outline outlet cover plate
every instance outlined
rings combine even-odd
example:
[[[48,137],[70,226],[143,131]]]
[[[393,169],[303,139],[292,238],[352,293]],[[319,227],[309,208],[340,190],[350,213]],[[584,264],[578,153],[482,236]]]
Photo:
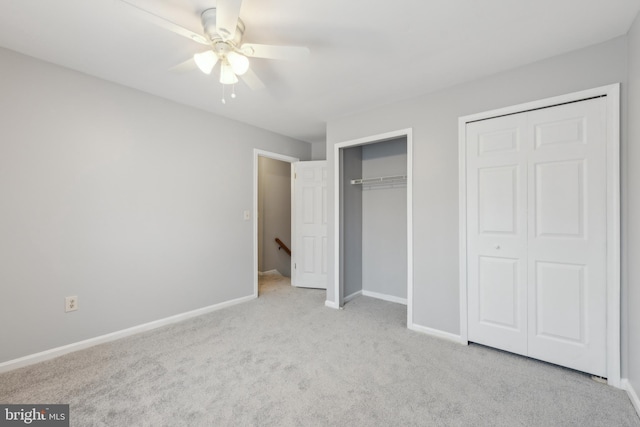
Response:
[[[69,296],[65,298],[65,312],[77,311],[78,307],[78,297],[76,296]]]

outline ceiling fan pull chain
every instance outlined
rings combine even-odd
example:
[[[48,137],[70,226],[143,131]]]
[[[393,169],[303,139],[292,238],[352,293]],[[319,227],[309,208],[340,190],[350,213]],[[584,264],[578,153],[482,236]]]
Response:
[[[234,99],[236,98],[235,89],[235,85],[236,84],[232,85],[232,91],[231,98]]]
[[[224,104],[226,104],[225,93],[225,86],[224,84],[220,86],[222,86],[222,98],[221,102]]]

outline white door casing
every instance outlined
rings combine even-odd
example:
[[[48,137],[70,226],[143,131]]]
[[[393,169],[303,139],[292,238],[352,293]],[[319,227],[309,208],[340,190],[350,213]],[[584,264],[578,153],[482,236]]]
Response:
[[[333,178],[333,196],[334,206],[333,215],[334,219],[333,242],[334,251],[333,262],[334,271],[333,282],[334,295],[332,300],[327,299],[324,305],[336,309],[342,308],[344,301],[344,285],[341,281],[341,267],[344,261],[341,251],[341,214],[342,210],[341,191],[342,182],[341,173],[341,151],[348,148],[367,145],[402,137],[406,137],[407,151],[407,277],[407,328],[450,340],[461,342],[457,337],[450,333],[420,326],[414,323],[413,318],[413,204],[413,128],[407,128],[336,143],[333,148],[334,163]]]
[[[612,365],[607,359],[607,296],[608,290],[607,209],[610,199],[607,195],[607,99],[603,97],[470,123],[466,123],[466,201],[466,231],[467,327],[467,339],[605,377],[610,375]]]
[[[317,288],[326,289],[327,283],[327,161],[310,161],[308,162],[297,162],[293,164],[294,180],[294,197],[292,241],[292,284],[298,287]]]

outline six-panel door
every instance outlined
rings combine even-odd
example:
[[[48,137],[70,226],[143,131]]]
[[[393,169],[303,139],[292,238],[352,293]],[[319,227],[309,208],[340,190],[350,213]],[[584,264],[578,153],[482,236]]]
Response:
[[[528,286],[529,337],[528,354],[533,357],[597,375],[606,377],[606,149],[605,121],[606,102],[603,97],[528,113],[527,133],[532,137],[528,163],[529,176],[528,187],[529,221],[528,226]]]
[[[602,376],[606,376],[606,175],[605,99],[599,98],[471,123],[467,124],[468,327],[470,340]]]
[[[326,161],[311,161],[294,163],[294,199],[295,243],[292,254],[294,263],[293,273],[295,277],[293,282],[294,286],[326,289],[327,275],[327,168]]]
[[[526,115],[518,114],[491,121],[483,121],[471,124],[467,127],[468,201],[468,256],[469,337],[484,344],[526,355],[527,341],[527,314],[526,189],[526,139],[523,131],[526,124]]]

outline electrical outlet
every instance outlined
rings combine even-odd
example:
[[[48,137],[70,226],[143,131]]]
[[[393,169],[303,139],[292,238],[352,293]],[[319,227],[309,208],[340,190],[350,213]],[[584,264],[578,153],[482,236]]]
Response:
[[[76,296],[69,296],[65,298],[65,312],[76,311],[78,308],[78,297]]]

